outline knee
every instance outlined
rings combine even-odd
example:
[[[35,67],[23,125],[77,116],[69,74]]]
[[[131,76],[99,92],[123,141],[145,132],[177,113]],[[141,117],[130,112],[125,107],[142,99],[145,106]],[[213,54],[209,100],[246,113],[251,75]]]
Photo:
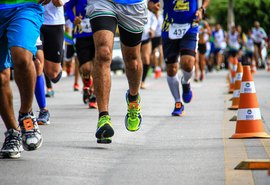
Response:
[[[178,65],[176,64],[169,64],[171,65],[167,65],[167,75],[171,77],[175,76],[177,74],[178,70]]]
[[[34,63],[35,64],[35,68],[37,72],[37,75],[41,75],[43,71],[43,67],[39,59],[36,59]]]
[[[15,69],[21,70],[25,70],[31,66],[33,65],[33,61],[32,58],[27,55],[13,55],[12,58],[14,65],[14,69],[17,70]]]
[[[193,69],[195,61],[195,58],[190,56],[182,58],[181,59],[181,66],[183,70],[187,72],[191,72]]]
[[[55,79],[58,75],[60,71],[56,69],[50,68],[52,69],[46,70],[45,71],[45,72],[48,78],[51,79]]]
[[[91,69],[90,71],[90,66],[89,62],[84,64],[80,67],[80,70],[83,76],[85,76],[90,75]]]
[[[96,51],[96,65],[97,63],[102,65],[104,64],[107,65],[110,65],[112,58],[112,52],[109,47],[105,46],[101,46],[97,48]]]

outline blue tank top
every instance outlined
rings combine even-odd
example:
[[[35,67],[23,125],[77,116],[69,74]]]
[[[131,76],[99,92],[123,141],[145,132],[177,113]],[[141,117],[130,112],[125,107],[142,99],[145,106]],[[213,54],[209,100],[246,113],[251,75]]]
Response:
[[[169,36],[169,31],[171,23],[176,24],[185,24],[189,23],[191,25],[190,26],[186,32],[186,34],[194,34],[198,33],[198,24],[193,24],[193,20],[197,18],[196,17],[195,14],[198,8],[198,4],[197,0],[164,0],[164,14],[163,12],[164,20],[162,30],[162,37],[166,37],[165,38]]]

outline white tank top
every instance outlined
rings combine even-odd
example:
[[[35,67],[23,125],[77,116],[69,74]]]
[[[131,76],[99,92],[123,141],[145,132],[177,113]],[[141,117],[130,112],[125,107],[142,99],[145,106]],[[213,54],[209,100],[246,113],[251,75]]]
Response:
[[[252,37],[247,37],[246,46],[246,50],[250,52],[254,52],[254,43]]]
[[[161,15],[158,15],[157,22],[157,26],[155,30],[155,34],[154,37],[160,37],[161,35],[162,29],[163,19],[163,15],[159,14]]]
[[[223,30],[221,28],[220,30],[215,32],[214,34],[215,42],[215,47],[218,48],[224,49],[226,48],[225,35]]]
[[[215,32],[214,36],[217,43],[220,43],[225,41],[224,31],[221,29],[220,30]]]
[[[267,36],[263,28],[257,28],[259,29],[253,28],[252,29],[252,36],[255,42],[257,43],[261,43],[266,36],[267,38]]]
[[[229,47],[233,48],[238,50],[240,47],[240,45],[238,41],[238,32],[235,32],[234,34],[231,32],[229,32],[228,37],[228,41]]]
[[[65,24],[64,11],[63,6],[59,7],[54,6],[54,5],[51,0],[51,2],[50,3],[44,6],[45,11],[44,12],[44,21],[43,25],[61,25]],[[64,4],[70,0],[62,0],[63,4]]]
[[[150,38],[149,32],[150,34],[150,29],[155,30],[156,30],[157,25],[157,21],[156,17],[152,12],[148,11],[148,20],[144,27],[144,30],[142,36],[142,41],[144,41]]]

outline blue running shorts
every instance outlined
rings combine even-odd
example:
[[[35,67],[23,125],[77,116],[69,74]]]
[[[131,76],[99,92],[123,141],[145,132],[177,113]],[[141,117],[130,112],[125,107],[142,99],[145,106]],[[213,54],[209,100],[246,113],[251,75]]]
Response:
[[[29,51],[34,55],[36,54],[36,42],[38,37],[40,33],[40,28],[43,22],[43,10],[42,6],[35,3],[27,3],[18,7],[3,9],[0,10],[0,72],[8,68],[12,67],[12,62],[10,52],[10,48],[15,46],[23,48]]]
[[[164,55],[165,63],[175,63],[178,61],[176,60],[179,55],[184,56],[182,55],[187,55],[195,57],[197,51],[198,43],[198,34],[192,33],[191,34],[187,34],[181,39],[177,39],[173,40],[168,38],[162,38],[163,51]],[[175,58],[172,60],[170,60],[170,58]]]

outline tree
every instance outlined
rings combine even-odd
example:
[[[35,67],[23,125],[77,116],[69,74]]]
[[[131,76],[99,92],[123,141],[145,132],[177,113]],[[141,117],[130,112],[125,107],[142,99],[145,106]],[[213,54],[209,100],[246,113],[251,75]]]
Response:
[[[235,24],[234,11],[233,0],[228,0],[228,13],[227,17],[228,15],[227,27],[228,29],[232,27],[233,26],[235,26]]]
[[[253,26],[254,21],[256,21],[256,20],[260,22],[262,27],[268,32],[270,32],[270,17],[269,13],[270,7],[270,0],[233,0],[234,4],[235,22],[236,25],[240,25],[242,26],[244,31],[246,31]],[[230,0],[211,0],[209,7],[207,12],[209,17],[212,22],[219,23],[225,28],[227,27],[227,23],[228,17],[227,18],[228,2]]]

